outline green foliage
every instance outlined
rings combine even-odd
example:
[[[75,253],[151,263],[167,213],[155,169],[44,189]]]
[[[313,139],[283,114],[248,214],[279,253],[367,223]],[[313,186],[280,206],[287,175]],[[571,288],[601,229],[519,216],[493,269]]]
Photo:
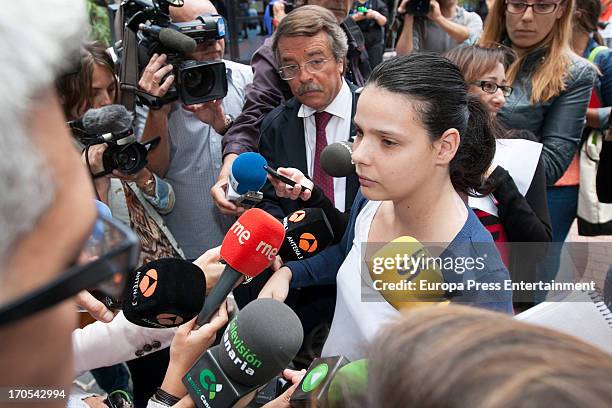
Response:
[[[88,13],[89,13],[91,29],[91,38],[99,41],[108,46],[111,40],[109,21],[107,11],[106,9],[95,4],[94,0],[87,0]]]

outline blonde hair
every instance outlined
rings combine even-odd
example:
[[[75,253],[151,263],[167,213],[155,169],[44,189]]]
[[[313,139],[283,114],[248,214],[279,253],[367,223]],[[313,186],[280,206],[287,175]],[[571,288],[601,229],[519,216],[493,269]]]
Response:
[[[541,43],[535,45],[517,58],[507,71],[508,81],[512,84],[517,78],[520,69],[527,56],[536,49],[546,49],[543,62],[536,67],[531,79],[532,87],[530,101],[532,105],[545,102],[558,95],[566,89],[565,81],[573,52],[570,46],[572,32],[571,28],[574,0],[566,0],[559,3],[564,9],[563,14],[555,23],[551,31]],[[507,36],[506,26],[505,5],[504,0],[496,0],[486,20],[484,31],[479,43],[484,46],[491,43],[502,42]]]

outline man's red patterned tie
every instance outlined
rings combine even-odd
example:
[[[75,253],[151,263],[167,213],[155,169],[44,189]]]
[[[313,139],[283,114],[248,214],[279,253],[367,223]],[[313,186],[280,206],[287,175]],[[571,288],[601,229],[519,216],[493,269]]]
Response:
[[[320,164],[320,156],[323,149],[327,146],[326,127],[332,116],[330,113],[324,111],[315,113],[316,135],[316,143],[314,159],[313,181],[315,185],[322,189],[325,195],[334,203],[334,191],[333,178],[323,171]]]

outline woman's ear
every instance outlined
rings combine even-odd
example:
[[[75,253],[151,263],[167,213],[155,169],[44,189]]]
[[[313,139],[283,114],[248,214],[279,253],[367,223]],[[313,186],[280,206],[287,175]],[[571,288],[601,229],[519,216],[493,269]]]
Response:
[[[439,139],[434,142],[434,149],[436,153],[436,164],[444,165],[448,165],[455,156],[459,148],[460,142],[460,135],[457,129],[451,128],[445,131]]]

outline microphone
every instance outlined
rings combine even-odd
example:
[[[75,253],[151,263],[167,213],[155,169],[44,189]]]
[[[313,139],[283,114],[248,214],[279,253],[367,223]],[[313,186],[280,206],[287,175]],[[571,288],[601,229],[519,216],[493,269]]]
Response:
[[[369,273],[374,285],[374,289],[378,291],[386,301],[398,310],[439,303],[445,303],[445,291],[441,289],[444,279],[440,269],[440,259],[436,258],[415,238],[408,236],[401,236],[388,243],[374,253],[368,262]],[[440,289],[421,289],[421,281]]]
[[[284,229],[281,223],[271,215],[260,209],[255,208],[245,211],[230,228],[223,240],[220,253],[221,257],[227,264],[219,280],[207,297],[197,319],[198,327],[209,321],[212,316],[226,298],[238,281],[244,276],[255,277],[269,267],[277,254],[284,238]]]
[[[325,212],[320,208],[306,208],[294,212],[283,219],[283,223],[285,230],[285,238],[281,247],[279,253],[284,262],[304,259],[309,258],[317,254],[330,245],[334,238],[334,234]]]
[[[251,397],[255,390],[268,382],[288,365],[300,349],[303,339],[303,330],[299,318],[287,305],[272,299],[257,299],[247,305],[228,325],[218,345],[208,349],[185,375],[182,381],[197,407],[216,408],[232,407],[242,399],[246,400]]]
[[[361,359],[349,363],[339,369],[332,379],[329,388],[327,395],[327,403],[330,408],[342,407],[347,395],[362,401],[366,394],[368,383],[368,359]]]
[[[95,109],[89,109],[81,118],[68,122],[69,128],[86,133],[88,135],[96,135],[108,133],[121,133],[130,129],[133,121],[133,115],[122,105],[114,104]]]
[[[203,271],[197,266],[190,262],[181,259],[171,258],[167,258],[154,261],[144,265],[128,274],[124,293],[122,299],[124,314],[127,320],[139,326],[154,328],[165,328],[177,326],[195,317],[204,303],[206,288],[206,279]]]
[[[289,402],[291,407],[296,408],[319,407],[339,407],[346,406],[346,396],[360,397],[367,393],[367,359],[362,359],[350,362],[343,356],[332,356],[334,357],[316,358],[310,365],[305,375],[293,394]]]
[[[334,356],[332,357],[323,357],[314,359],[308,368],[307,372],[295,390],[289,402],[291,407],[296,408],[319,407],[327,407],[327,396],[329,388],[333,378],[340,369],[350,363],[344,356]]]
[[[338,142],[328,145],[321,153],[320,161],[322,169],[329,175],[333,177],[346,177],[356,173],[355,166],[351,158],[352,152],[352,147],[353,143],[349,141],[345,141],[341,142]]]
[[[267,179],[267,174],[264,168],[267,164],[266,160],[261,154],[253,152],[247,152],[241,154],[234,160],[228,180],[228,186],[226,196],[227,199],[243,207],[248,208],[255,206],[263,199],[263,195],[259,191],[264,186]]]
[[[197,45],[196,41],[192,38],[174,29],[159,27],[161,26],[140,24],[139,29],[144,32],[153,36],[159,40],[162,45],[177,51],[183,54],[193,52]]]

